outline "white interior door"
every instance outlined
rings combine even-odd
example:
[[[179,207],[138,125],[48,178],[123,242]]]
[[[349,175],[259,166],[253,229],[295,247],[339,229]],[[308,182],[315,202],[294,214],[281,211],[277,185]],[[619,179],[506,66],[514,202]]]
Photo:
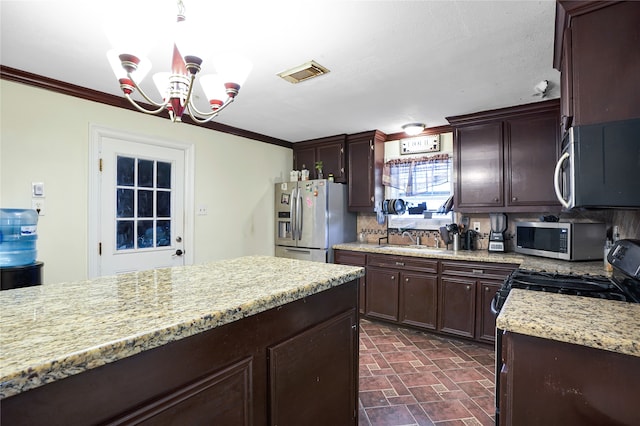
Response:
[[[102,170],[99,175],[96,200],[99,206],[97,226],[99,254],[96,260],[96,270],[90,276],[112,275],[127,272],[183,265],[187,261],[185,243],[191,236],[185,234],[186,205],[185,198],[186,181],[185,164],[187,155],[184,148],[159,145],[104,134],[99,137],[99,156]]]

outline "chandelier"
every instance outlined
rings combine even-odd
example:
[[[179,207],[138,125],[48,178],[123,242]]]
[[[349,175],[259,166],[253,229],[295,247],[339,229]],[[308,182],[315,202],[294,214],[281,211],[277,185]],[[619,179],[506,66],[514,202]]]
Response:
[[[203,62],[200,57],[191,55],[181,56],[179,41],[174,41],[170,72],[156,73],[153,78],[156,87],[163,97],[161,102],[154,101],[139,85],[151,67],[150,61],[131,52],[108,51],[107,55],[125,96],[135,108],[144,113],[158,114],[166,109],[172,122],[181,122],[185,111],[196,123],[206,123],[214,118],[234,100],[252,68],[250,61],[238,56],[222,58],[223,60],[216,64],[216,74],[201,75],[199,82],[209,102],[210,110],[205,112],[197,109],[194,103],[194,84]],[[178,12],[174,35],[185,34],[185,8],[182,0],[177,0]],[[132,97],[136,90],[155,109],[147,109],[136,102]]]

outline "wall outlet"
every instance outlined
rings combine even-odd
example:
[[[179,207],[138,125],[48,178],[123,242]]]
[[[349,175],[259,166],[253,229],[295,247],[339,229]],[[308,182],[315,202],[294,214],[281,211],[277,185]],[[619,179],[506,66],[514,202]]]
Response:
[[[480,222],[473,222],[473,230],[477,232],[480,232]]]
[[[197,214],[200,215],[207,215],[208,213],[208,209],[206,205],[201,205],[198,207]]]
[[[36,210],[39,216],[44,216],[45,212],[44,207],[45,203],[45,199],[43,198],[32,198],[32,209]]]

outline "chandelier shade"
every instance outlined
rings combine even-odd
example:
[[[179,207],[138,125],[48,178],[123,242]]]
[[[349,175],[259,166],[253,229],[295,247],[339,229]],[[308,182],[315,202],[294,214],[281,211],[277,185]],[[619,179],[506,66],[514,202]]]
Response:
[[[183,2],[178,0],[178,13],[173,35],[175,36],[169,71],[154,73],[153,78],[154,85],[162,97],[162,101],[155,101],[139,86],[151,68],[150,61],[131,52],[125,52],[114,49],[107,52],[107,56],[125,97],[137,110],[151,114],[158,114],[167,109],[172,122],[180,122],[185,112],[197,123],[204,123],[213,119],[234,100],[252,69],[252,65],[250,61],[236,53],[219,56],[212,67],[217,73],[200,76],[200,84],[209,103],[210,111],[199,111],[194,103],[194,88],[196,79],[202,68],[203,61],[200,57],[191,54],[183,56],[179,46],[189,46],[188,37],[193,32],[186,28]],[[137,92],[155,109],[147,109],[131,97]]]

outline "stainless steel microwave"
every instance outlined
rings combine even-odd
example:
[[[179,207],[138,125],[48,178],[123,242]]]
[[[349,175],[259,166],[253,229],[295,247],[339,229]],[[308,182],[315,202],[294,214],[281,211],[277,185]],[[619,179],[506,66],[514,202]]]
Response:
[[[621,121],[579,126],[570,128],[562,140],[561,155],[555,167],[554,186],[557,198],[566,210],[578,207],[593,207],[640,208],[640,185],[637,180],[640,169],[640,118]]]
[[[606,227],[605,223],[577,222],[515,222],[515,251],[519,253],[570,261],[603,259],[603,249],[606,239]]]

